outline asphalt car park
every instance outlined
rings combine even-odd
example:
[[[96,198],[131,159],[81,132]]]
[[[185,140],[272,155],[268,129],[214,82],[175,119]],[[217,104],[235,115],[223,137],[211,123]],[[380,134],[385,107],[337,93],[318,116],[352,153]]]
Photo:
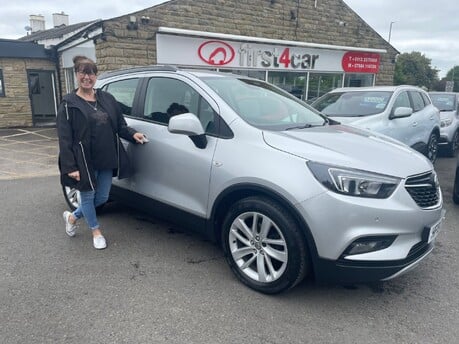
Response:
[[[0,336],[4,343],[291,343],[456,343],[459,335],[458,317],[459,303],[458,249],[459,245],[459,209],[451,200],[456,159],[441,156],[435,164],[443,194],[446,215],[433,252],[418,268],[396,279],[383,283],[351,285],[317,285],[307,280],[292,290],[280,295],[266,296],[243,286],[232,274],[219,248],[199,235],[186,232],[179,227],[116,203],[111,203],[101,216],[101,222],[107,229],[108,248],[102,252],[94,250],[89,239],[90,234],[81,225],[75,238],[69,238],[65,233],[61,215],[66,206],[62,196],[56,171],[47,176],[47,169],[42,170],[44,176],[11,176],[0,180],[0,303]],[[27,143],[18,136],[0,139],[0,159],[4,157],[6,140],[19,160],[22,146]],[[55,147],[55,137],[41,138],[40,143]],[[55,168],[55,153],[50,153],[48,168]],[[27,164],[38,160],[29,157]]]

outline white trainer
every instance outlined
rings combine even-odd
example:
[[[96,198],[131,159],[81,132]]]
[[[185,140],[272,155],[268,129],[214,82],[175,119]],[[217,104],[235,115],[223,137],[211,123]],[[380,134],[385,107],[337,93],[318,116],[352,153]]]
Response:
[[[106,241],[104,237],[105,236],[100,235],[99,236],[93,237],[93,242],[94,248],[99,249],[105,249],[107,246]]]
[[[66,228],[65,226],[65,230],[68,236],[74,237],[76,233],[76,229],[77,227],[75,223],[70,223],[69,219],[72,214],[72,213],[68,211],[64,211],[63,216],[65,222]]]

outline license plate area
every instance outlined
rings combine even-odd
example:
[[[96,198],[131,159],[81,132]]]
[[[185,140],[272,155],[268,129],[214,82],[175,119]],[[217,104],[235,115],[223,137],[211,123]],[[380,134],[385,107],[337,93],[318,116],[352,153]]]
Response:
[[[434,241],[441,229],[442,218],[439,221],[429,228],[428,227],[427,239],[427,243],[432,243],[430,242]]]

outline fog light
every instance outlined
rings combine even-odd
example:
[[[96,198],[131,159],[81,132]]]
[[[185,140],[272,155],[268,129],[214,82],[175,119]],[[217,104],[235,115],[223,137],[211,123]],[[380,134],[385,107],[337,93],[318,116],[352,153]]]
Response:
[[[353,255],[371,252],[381,250],[386,248],[390,246],[395,240],[396,236],[389,236],[367,237],[359,238],[359,239],[350,244],[343,254],[345,256],[349,255]]]

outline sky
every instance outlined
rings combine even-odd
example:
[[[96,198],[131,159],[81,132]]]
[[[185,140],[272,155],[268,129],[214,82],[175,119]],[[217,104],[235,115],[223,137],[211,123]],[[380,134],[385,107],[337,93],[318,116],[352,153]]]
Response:
[[[444,77],[449,70],[459,63],[459,2],[448,0],[437,0],[433,2],[422,0],[344,0],[344,2],[385,39],[389,40],[390,32],[390,42],[400,53],[420,52],[427,58],[431,60],[431,67],[439,70],[439,78]],[[52,14],[63,12],[68,15],[70,24],[98,19],[107,19],[130,13],[165,2],[164,0],[89,0],[67,1],[45,0],[25,0],[13,1],[1,0],[0,13],[0,38],[13,39],[21,37],[26,34],[25,26],[29,25],[29,14],[40,14],[44,16],[46,21],[46,29],[52,28]],[[321,0],[317,0],[319,6]]]

